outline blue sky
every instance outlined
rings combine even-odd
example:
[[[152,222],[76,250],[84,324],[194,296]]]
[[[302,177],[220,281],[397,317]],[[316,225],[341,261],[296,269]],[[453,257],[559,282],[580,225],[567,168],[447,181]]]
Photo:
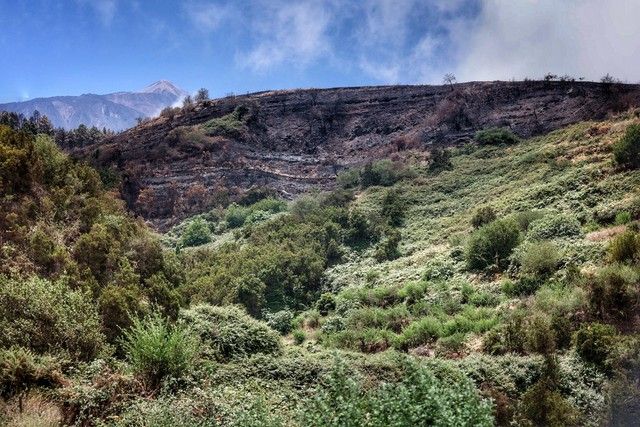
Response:
[[[4,60],[0,70],[0,102],[47,96],[134,90],[160,79],[168,79],[189,91],[206,86],[213,96],[269,89],[407,83],[440,83],[444,73],[453,72],[460,81],[539,77],[548,71],[596,80],[606,72],[632,83],[640,80],[640,48],[637,18],[640,14],[640,0],[599,1],[595,0],[280,0],[187,0],[182,2],[158,0],[0,0],[0,52]]]

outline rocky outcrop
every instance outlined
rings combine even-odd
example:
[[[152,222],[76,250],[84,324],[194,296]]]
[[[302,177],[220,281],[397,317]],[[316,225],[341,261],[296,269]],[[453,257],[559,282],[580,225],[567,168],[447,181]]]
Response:
[[[426,152],[433,146],[459,144],[469,141],[477,130],[493,126],[508,127],[522,138],[542,134],[578,121],[601,119],[610,113],[640,105],[640,89],[638,85],[611,85],[583,82],[473,82],[450,86],[396,86],[272,91],[208,101],[138,126],[120,134],[98,147],[89,147],[76,154],[90,159],[100,167],[115,167],[124,174],[123,196],[131,208],[162,229],[190,213],[207,208],[222,198],[232,197],[251,188],[269,188],[288,198],[315,188],[331,188],[340,169],[411,151]],[[233,122],[233,127],[211,132],[211,119],[222,118],[227,121],[240,106],[242,118]]]

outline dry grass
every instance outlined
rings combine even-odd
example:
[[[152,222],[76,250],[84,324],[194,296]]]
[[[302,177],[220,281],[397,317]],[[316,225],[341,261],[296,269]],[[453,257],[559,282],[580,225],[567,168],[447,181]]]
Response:
[[[589,233],[585,236],[587,240],[594,242],[598,242],[610,240],[612,238],[624,232],[628,228],[624,225],[619,225],[617,226],[609,227]]]
[[[56,427],[60,425],[61,421],[61,414],[59,408],[56,404],[40,394],[32,393],[23,398],[23,412],[20,413],[19,408],[18,399],[13,399],[10,401],[0,403],[0,424],[7,427]]]

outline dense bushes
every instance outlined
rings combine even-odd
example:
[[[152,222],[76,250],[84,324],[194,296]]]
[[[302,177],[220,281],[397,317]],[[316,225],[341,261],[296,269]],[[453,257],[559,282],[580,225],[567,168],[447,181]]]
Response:
[[[640,165],[640,124],[633,124],[628,126],[623,137],[613,145],[613,153],[614,159],[619,165],[630,168],[638,168]]]
[[[429,171],[436,173],[442,171],[449,170],[453,170],[453,165],[451,161],[451,154],[450,150],[446,148],[442,149],[436,147],[430,154]]]
[[[404,221],[406,207],[399,194],[395,191],[389,190],[385,194],[382,200],[381,216],[391,227],[398,227],[402,225]]]
[[[626,231],[612,239],[609,246],[609,253],[612,261],[623,263],[640,261],[640,238],[637,233],[630,231]]]
[[[543,279],[548,277],[556,271],[560,261],[560,255],[556,245],[547,241],[541,241],[539,242],[532,242],[525,245],[519,252],[518,260],[520,264],[520,268],[522,273]]]
[[[586,361],[594,364],[602,368],[609,368],[609,358],[613,351],[617,338],[617,332],[613,326],[599,323],[583,324],[576,333],[574,338],[576,347],[576,352]]]
[[[243,228],[244,241],[225,244],[215,248],[184,252],[183,259],[188,270],[188,285],[181,289],[189,301],[217,304],[238,303],[244,305],[253,316],[260,316],[264,309],[274,313],[284,309],[302,309],[308,307],[318,298],[325,269],[339,261],[342,256],[346,244],[358,249],[367,247],[377,239],[378,229],[361,212],[340,207],[320,205],[322,199],[305,197],[292,204],[290,215],[281,215],[264,222]]]
[[[157,388],[163,380],[170,377],[179,378],[191,368],[198,351],[198,341],[183,325],[171,325],[164,319],[157,315],[153,315],[143,320],[135,319],[131,328],[125,332],[123,347],[129,362],[136,373],[144,380],[148,387]]]
[[[519,140],[509,129],[503,128],[491,128],[476,132],[474,137],[477,142],[483,145],[516,144]]]
[[[282,310],[275,313],[268,313],[265,317],[267,321],[268,326],[284,335],[288,334],[292,330],[293,314],[290,310]]]
[[[471,220],[471,223],[474,228],[478,228],[482,226],[490,223],[496,220],[497,218],[495,211],[489,206],[485,206],[477,209],[474,214]]]
[[[79,290],[72,290],[61,280],[52,282],[43,279],[15,280],[0,277],[0,347],[20,346],[31,349],[39,353],[67,352],[71,357],[88,360],[95,357],[104,344],[104,340],[98,315],[89,295]]]
[[[35,354],[29,350],[21,347],[13,347],[6,349],[0,348],[0,397],[9,398],[16,396],[22,397],[25,392],[32,388],[39,387],[57,387],[63,384],[60,362],[53,357],[49,356],[44,356]]]
[[[589,291],[589,304],[592,311],[599,319],[605,320],[625,320],[632,316],[638,306],[640,296],[638,285],[640,280],[636,271],[632,268],[628,266],[617,264],[613,264],[602,268],[594,275],[587,278],[587,283]]]
[[[188,224],[182,236],[181,243],[182,247],[197,246],[211,242],[211,232],[208,225],[202,218],[197,218]]]
[[[38,159],[34,152],[33,136],[23,132],[17,132],[6,126],[0,126],[0,193],[5,194],[11,194],[23,192],[29,189],[34,178],[34,174],[38,172],[37,164]]]
[[[202,348],[205,356],[218,360],[227,360],[259,353],[273,354],[280,352],[280,337],[278,333],[270,328],[264,323],[254,319],[241,309],[235,306],[217,307],[206,305],[197,305],[187,310],[181,311],[179,319],[180,323],[195,333],[202,341]]]
[[[278,213],[286,210],[286,202],[275,198],[267,197],[256,202],[248,206],[243,206],[233,203],[225,209],[224,218],[227,228],[237,228],[242,226],[246,223],[253,223],[258,222],[272,214]]]
[[[362,168],[349,169],[338,174],[337,179],[338,184],[343,188],[347,189],[359,187],[366,188],[373,186],[390,186],[404,177],[411,175],[411,171],[405,166],[387,159],[365,164]]]
[[[403,380],[397,383],[387,383],[368,391],[351,376],[344,365],[338,363],[330,373],[325,386],[320,389],[316,396],[303,405],[300,412],[302,425],[319,427],[330,426],[393,426],[428,425],[487,426],[492,425],[491,405],[481,399],[471,383],[460,375],[451,374],[453,378],[439,378],[427,369],[414,363],[407,363]]]
[[[36,330],[24,332],[27,337],[30,333],[34,339],[24,345],[38,352],[60,350],[67,345],[73,357],[90,357],[96,353],[96,342],[104,339],[101,328],[112,343],[121,332],[119,328],[129,326],[129,315],[150,304],[165,310],[164,304],[176,305],[176,299],[170,297],[173,289],[183,280],[167,262],[166,253],[156,237],[142,223],[127,214],[123,202],[104,190],[99,174],[90,167],[63,154],[47,135],[33,136],[3,129],[0,135],[0,146],[14,148],[2,151],[6,156],[7,166],[22,183],[2,192],[12,197],[0,198],[2,249],[0,253],[0,273],[26,281],[25,290],[33,290],[32,294],[20,296],[29,299],[28,304],[42,304],[43,313],[13,313],[15,325],[32,325]],[[77,338],[60,339],[61,330],[53,331],[47,328],[61,328],[66,321],[71,322],[66,333],[84,335],[87,343],[79,344]],[[166,277],[164,293],[158,286],[147,287],[153,275]],[[59,339],[56,349],[42,345],[41,331],[48,331],[49,340]],[[52,285],[37,285],[38,279],[25,279],[35,275],[52,280]],[[54,307],[47,311],[45,302],[34,302],[39,298],[46,299],[52,304],[77,306]],[[97,306],[101,317],[90,320]],[[28,162],[24,164],[21,150],[27,153]],[[76,327],[71,313],[78,310]],[[88,329],[96,327],[100,338]],[[41,321],[49,326],[36,326]],[[14,289],[13,285],[6,288],[7,292]]]
[[[580,223],[573,216],[564,214],[548,214],[537,220],[530,223],[527,236],[532,239],[539,240],[563,237],[572,237],[579,236],[581,233]]]
[[[505,268],[509,256],[520,240],[520,233],[517,224],[511,220],[497,220],[478,229],[471,236],[467,245],[465,255],[468,268],[474,270],[480,270],[490,266],[494,266],[499,269]]]

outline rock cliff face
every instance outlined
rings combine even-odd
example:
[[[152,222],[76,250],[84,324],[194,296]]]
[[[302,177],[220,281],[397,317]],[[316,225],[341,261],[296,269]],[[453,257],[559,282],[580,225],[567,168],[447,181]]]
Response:
[[[162,229],[189,214],[205,210],[224,197],[234,197],[251,188],[270,188],[286,198],[316,188],[329,188],[334,185],[337,171],[373,160],[412,153],[425,153],[435,146],[460,144],[470,141],[477,130],[494,126],[508,127],[522,138],[542,134],[578,121],[601,119],[610,113],[640,105],[640,85],[609,85],[581,82],[472,82],[452,86],[397,86],[273,91],[208,101],[138,126],[116,136],[98,147],[89,147],[76,154],[90,159],[100,167],[115,167],[123,173],[123,196],[131,208]]]

